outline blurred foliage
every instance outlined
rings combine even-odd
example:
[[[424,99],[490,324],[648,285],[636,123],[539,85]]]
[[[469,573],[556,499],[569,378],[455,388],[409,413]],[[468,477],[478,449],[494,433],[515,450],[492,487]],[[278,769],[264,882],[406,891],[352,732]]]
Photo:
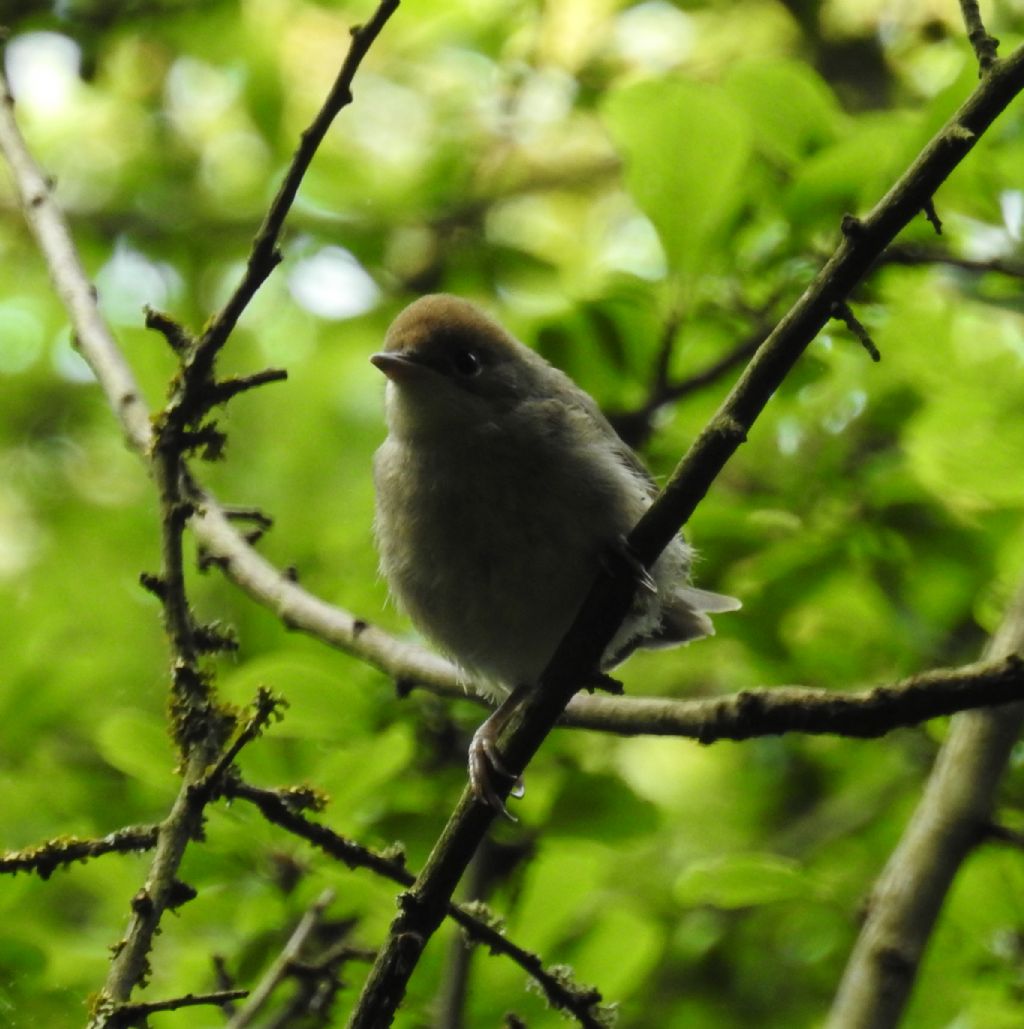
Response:
[[[200,472],[222,500],[263,507],[277,522],[260,549],[321,595],[406,637],[411,629],[386,603],[371,539],[371,453],[382,437],[380,377],[367,362],[392,314],[417,293],[441,289],[478,299],[615,412],[643,404],[668,321],[681,325],[666,368],[673,380],[705,368],[802,291],[847,212],[865,211],[973,86],[978,74],[953,1],[753,0],[486,2],[424,0],[401,7],[356,79],[355,97],[319,152],[287,227],[284,262],[247,312],[222,361],[227,372],[285,364],[291,378],[232,403],[228,459]],[[1024,568],[1024,311],[1020,280],[944,266],[880,266],[853,299],[884,355],[877,367],[838,323],[820,335],[692,521],[701,584],[743,597],[743,612],[719,619],[719,636],[681,652],[637,655],[622,670],[628,692],[689,696],[788,682],[843,688],[975,658]],[[497,828],[504,840],[532,839],[532,855],[499,883],[493,901],[517,941],[601,987],[629,1026],[809,1026],[825,1011],[858,924],[858,908],[911,810],[945,726],[936,723],[874,742],[789,738],[702,747],[687,741],[556,732],[531,768],[519,826]],[[55,182],[103,307],[153,406],[161,403],[174,363],[140,317],[145,302],[199,326],[236,280],[252,233],[297,140],[335,75],[352,23],[368,17],[369,5],[293,0],[7,3],[0,10],[13,33],[5,54],[25,134]],[[89,836],[161,818],[177,786],[164,720],[166,651],[157,604],[136,581],[159,562],[155,496],[81,361],[5,180],[0,185],[0,591],[4,668],[0,683],[0,846],[20,848],[66,832]],[[235,625],[242,650],[219,665],[219,687],[241,703],[263,682],[290,699],[286,720],[242,755],[243,772],[259,785],[311,783],[329,792],[328,823],[372,846],[402,840],[419,867],[464,781],[464,747],[480,709],[416,694],[401,702],[381,674],[286,629],[215,575],[195,575],[190,589],[199,614]],[[249,985],[327,883],[359,944],[377,944],[394,910],[393,887],[328,862],[238,805],[211,810],[206,843],[190,847],[183,873],[200,895],[167,920],[153,957],[152,998],[211,988],[213,954]],[[0,880],[0,1025],[77,1025],[102,978],[148,858],[111,856],[39,879]],[[1018,1025],[1024,913],[1020,856],[986,849],[959,876],[906,1024]],[[1017,102],[937,195],[943,239],[921,217],[904,239],[976,258],[1022,257],[1024,122]],[[476,956],[465,1024],[494,1026],[512,1008],[533,1026],[562,1025],[508,961]],[[725,393],[735,372],[659,413],[646,457],[665,476]],[[425,1025],[448,957],[439,944],[429,947],[399,1025]],[[1005,0],[990,15],[1005,52],[1021,41],[1024,6]],[[1003,816],[1021,823],[1024,779],[1016,768],[1005,787]],[[160,1025],[221,1025],[216,1012],[159,1016]]]

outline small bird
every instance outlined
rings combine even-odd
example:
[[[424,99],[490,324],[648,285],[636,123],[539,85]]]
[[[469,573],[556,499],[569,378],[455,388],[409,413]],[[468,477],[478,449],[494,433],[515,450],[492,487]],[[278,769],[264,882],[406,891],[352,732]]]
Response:
[[[478,798],[508,815],[493,785],[493,773],[506,774],[496,744],[512,698],[535,686],[604,563],[615,557],[633,562],[639,585],[632,609],[603,654],[601,673],[640,647],[669,647],[714,633],[709,614],[739,609],[739,600],[689,586],[692,550],[679,535],[648,571],[629,552],[624,540],[658,493],[656,485],[638,456],[621,440],[589,394],[468,301],[440,294],[419,298],[397,316],[386,334],[383,350],[369,359],[388,378],[385,400],[388,435],[374,457],[375,531],[381,570],[394,599],[416,626],[452,659],[482,695],[507,699],[474,734],[469,756],[470,783]]]

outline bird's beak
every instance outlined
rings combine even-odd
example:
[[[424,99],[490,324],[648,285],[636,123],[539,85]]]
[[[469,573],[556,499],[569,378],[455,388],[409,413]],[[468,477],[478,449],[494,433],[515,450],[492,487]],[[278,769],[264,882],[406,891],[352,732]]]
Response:
[[[428,370],[424,364],[405,353],[393,351],[386,351],[373,354],[370,358],[371,363],[392,381],[399,383],[422,376]]]

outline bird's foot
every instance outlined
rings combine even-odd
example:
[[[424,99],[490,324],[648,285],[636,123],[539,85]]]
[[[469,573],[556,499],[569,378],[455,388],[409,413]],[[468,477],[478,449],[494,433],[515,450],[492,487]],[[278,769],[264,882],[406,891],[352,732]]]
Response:
[[[518,798],[523,796],[525,789],[522,778],[509,771],[497,747],[497,737],[500,726],[493,726],[488,718],[475,732],[470,743],[468,753],[468,765],[470,785],[475,796],[505,818],[513,822],[518,820],[509,812],[495,784],[495,775],[513,782],[508,795]]]

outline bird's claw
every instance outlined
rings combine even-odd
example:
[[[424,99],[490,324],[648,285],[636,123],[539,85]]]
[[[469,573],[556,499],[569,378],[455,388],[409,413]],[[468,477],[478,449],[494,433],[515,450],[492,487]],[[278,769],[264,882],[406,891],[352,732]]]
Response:
[[[509,821],[518,822],[517,818],[509,812],[502,797],[495,787],[494,779],[495,774],[513,781],[509,795],[518,798],[523,796],[525,789],[522,778],[508,770],[497,747],[495,736],[485,722],[474,734],[469,747],[468,756],[468,765],[470,785],[475,796]]]

